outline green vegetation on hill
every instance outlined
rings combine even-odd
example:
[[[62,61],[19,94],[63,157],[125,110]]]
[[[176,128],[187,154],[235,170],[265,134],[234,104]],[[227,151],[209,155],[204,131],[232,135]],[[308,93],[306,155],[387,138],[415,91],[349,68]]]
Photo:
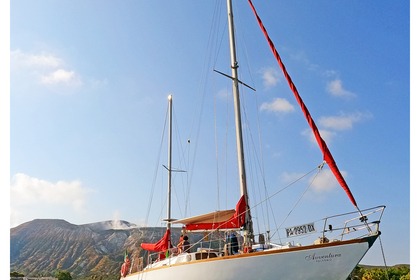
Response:
[[[409,265],[398,265],[391,267],[386,268],[384,267],[368,266],[358,265],[353,271],[347,280],[410,280],[410,269]]]

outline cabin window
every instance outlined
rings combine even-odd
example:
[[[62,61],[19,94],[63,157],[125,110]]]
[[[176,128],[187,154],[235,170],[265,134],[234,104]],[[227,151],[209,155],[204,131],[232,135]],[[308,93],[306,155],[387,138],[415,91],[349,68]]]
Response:
[[[213,252],[198,252],[200,253],[196,253],[196,260],[208,259],[212,258],[216,258],[217,256],[217,254]]]

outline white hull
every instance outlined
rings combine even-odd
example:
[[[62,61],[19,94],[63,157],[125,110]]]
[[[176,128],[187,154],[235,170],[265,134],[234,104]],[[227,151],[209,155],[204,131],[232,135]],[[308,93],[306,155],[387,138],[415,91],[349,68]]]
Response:
[[[200,279],[201,280],[229,280],[233,279],[250,280],[265,279],[263,280],[276,279],[291,279],[295,280],[300,279],[345,280],[363,257],[376,237],[376,235],[369,238],[344,242],[334,242],[326,244],[296,247],[289,249],[278,249],[252,253],[195,261],[186,262],[158,267],[129,275],[120,279],[129,280],[138,280],[142,279],[157,280],[175,279],[192,280]]]

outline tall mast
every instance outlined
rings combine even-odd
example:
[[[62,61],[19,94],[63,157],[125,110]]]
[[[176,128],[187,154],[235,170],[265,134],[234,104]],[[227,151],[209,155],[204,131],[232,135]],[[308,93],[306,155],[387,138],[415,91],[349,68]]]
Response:
[[[236,50],[234,28],[233,12],[232,7],[232,0],[227,0],[227,6],[229,29],[229,36],[230,54],[231,62],[232,80],[234,103],[235,123],[236,131],[237,153],[238,168],[240,184],[240,194],[245,196],[246,205],[247,209],[245,223],[245,243],[249,244],[250,240],[246,238],[252,238],[253,233],[253,229],[250,210],[249,207],[249,201],[247,189],[245,166],[244,152],[243,145],[242,126],[240,104],[239,88],[238,75],[237,68],[238,70],[238,63],[236,57]]]
[[[168,168],[167,166],[168,172],[168,193],[167,202],[168,200],[167,207],[168,207],[167,212],[167,229],[170,229],[171,223],[171,181],[172,161],[172,95],[168,96],[169,115],[169,119],[168,140]]]

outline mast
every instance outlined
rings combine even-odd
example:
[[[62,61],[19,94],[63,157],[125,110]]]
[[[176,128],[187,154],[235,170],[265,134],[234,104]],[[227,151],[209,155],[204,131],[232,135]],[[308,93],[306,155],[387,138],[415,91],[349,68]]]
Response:
[[[244,244],[250,245],[253,238],[253,229],[250,210],[249,207],[249,201],[247,187],[245,167],[244,150],[243,145],[242,126],[240,104],[239,88],[238,73],[237,71],[238,67],[238,63],[236,57],[236,50],[234,29],[234,25],[232,4],[232,0],[227,0],[227,6],[229,29],[229,39],[230,51],[232,78],[232,82],[234,102],[235,123],[236,131],[237,156],[239,177],[240,183],[240,192],[241,196],[245,196],[246,206],[245,230],[244,237],[245,237]]]
[[[167,213],[167,233],[169,229],[170,231],[171,225],[171,220],[172,222],[171,215],[171,184],[172,162],[172,95],[169,95],[168,98],[169,121],[168,136],[168,168],[167,166],[168,172],[168,194],[167,201],[168,201],[167,208],[168,206]],[[171,240],[170,235],[170,233],[167,240],[167,245],[169,249],[171,241]]]
[[[167,207],[167,229],[170,229],[171,221],[171,180],[172,160],[172,95],[168,95],[169,118],[168,139],[168,168],[167,166],[168,172],[168,185],[167,202],[168,200]]]

